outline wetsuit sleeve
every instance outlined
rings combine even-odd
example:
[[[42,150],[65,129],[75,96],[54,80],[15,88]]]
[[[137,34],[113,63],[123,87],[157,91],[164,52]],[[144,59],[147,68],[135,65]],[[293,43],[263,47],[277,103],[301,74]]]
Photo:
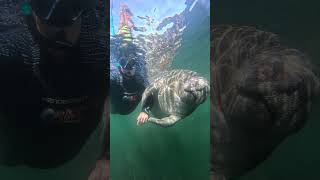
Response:
[[[10,82],[9,79],[12,73],[13,69],[9,68],[17,61],[18,57],[13,56],[17,53],[14,52],[14,48],[7,44],[5,34],[0,34],[0,84],[1,82],[0,95],[2,101],[4,96],[5,98],[5,89],[7,89]]]
[[[7,108],[8,104],[13,104],[15,99],[18,99],[16,93],[19,93],[21,91],[23,79],[25,77],[21,74],[21,70],[23,67],[23,63],[21,63],[23,58],[20,54],[18,50],[15,46],[15,42],[18,41],[14,33],[8,31],[0,31],[0,106]],[[7,28],[5,25],[3,28]],[[0,25],[0,29],[2,28]]]

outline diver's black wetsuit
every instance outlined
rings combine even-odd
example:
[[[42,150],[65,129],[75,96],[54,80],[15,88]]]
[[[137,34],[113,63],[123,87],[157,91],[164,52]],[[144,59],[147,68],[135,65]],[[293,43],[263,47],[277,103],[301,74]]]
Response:
[[[125,115],[131,113],[136,107],[139,104],[142,97],[142,94],[146,86],[144,82],[145,81],[140,80],[138,76],[134,76],[129,78],[130,79],[125,79],[124,75],[119,74],[118,77],[119,78],[115,79],[112,78],[110,83],[111,91],[111,113],[116,113]],[[118,80],[116,79],[120,79],[121,82],[119,84]],[[130,98],[135,98],[131,100],[130,99]]]
[[[81,15],[81,31],[79,40],[74,47],[67,49],[60,49],[45,42],[38,33],[32,17],[22,17],[17,15],[13,21],[0,19],[0,106],[0,162],[9,165],[23,164],[40,168],[46,168],[55,167],[75,157],[88,138],[98,125],[100,121],[104,107],[108,83],[106,38],[98,33],[98,22],[95,10],[88,10]]]
[[[110,84],[110,107],[111,113],[116,114],[120,114],[125,115],[130,113],[134,111],[137,106],[140,102],[143,92],[149,83],[147,79],[145,64],[144,56],[144,52],[138,47],[134,44],[129,44],[129,47],[124,49],[120,48],[122,40],[118,37],[113,37],[110,42]],[[121,66],[124,69],[135,69],[134,75],[130,76],[126,76],[125,73],[121,72]]]
[[[153,93],[147,97],[143,103],[142,106],[141,112],[143,112],[147,114],[148,114],[149,118],[151,113],[151,109],[152,107],[154,102],[153,97],[154,99],[154,95]]]

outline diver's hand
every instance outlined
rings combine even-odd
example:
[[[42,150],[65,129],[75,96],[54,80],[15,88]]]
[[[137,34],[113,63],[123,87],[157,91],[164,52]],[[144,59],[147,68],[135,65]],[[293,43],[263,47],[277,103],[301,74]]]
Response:
[[[149,117],[149,115],[147,113],[143,112],[141,112],[138,117],[137,120],[137,125],[141,125],[148,121]]]

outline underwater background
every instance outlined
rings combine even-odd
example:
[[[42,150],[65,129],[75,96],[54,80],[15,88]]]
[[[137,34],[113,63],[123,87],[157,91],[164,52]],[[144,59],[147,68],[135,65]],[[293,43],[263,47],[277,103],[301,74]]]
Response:
[[[180,180],[209,179],[210,155],[210,104],[208,99],[204,104],[200,105],[191,115],[170,128],[165,128],[149,123],[139,126],[136,125],[136,119],[140,111],[139,105],[134,112],[128,115],[120,115],[110,114],[110,136],[110,176],[112,180]],[[210,25],[209,0],[202,1],[198,0],[194,5],[193,10],[186,14],[186,25],[182,35],[181,45],[177,50],[171,64],[171,69],[190,69],[195,71],[209,80],[210,76],[210,47],[209,40],[210,34],[209,27]],[[161,12],[163,17],[168,16],[173,16],[174,9],[182,12],[181,5],[184,5],[184,1],[142,1],[128,0],[124,1],[136,16],[150,11],[143,11],[148,5],[153,4],[152,10],[156,9],[154,15],[159,16],[156,12]],[[116,26],[118,22],[116,17],[117,13],[114,13],[113,22]],[[140,3],[144,2],[140,7],[133,3]],[[138,8],[143,9],[138,12]]]
[[[211,5],[211,11],[212,23],[221,25],[222,24],[253,26],[259,29],[272,32],[279,35],[283,43],[292,48],[295,48],[300,50],[310,57],[313,62],[318,65],[320,64],[320,25],[319,21],[320,15],[319,6],[320,8],[320,2],[316,0],[302,1],[304,0],[283,0],[279,1],[275,0],[244,0],[240,1],[236,0],[215,0]],[[318,98],[313,105],[312,113],[304,128],[297,133],[286,138],[275,150],[269,158],[252,171],[239,179],[240,180],[299,180],[303,179],[316,180],[320,179],[319,169],[320,157],[320,145],[319,141],[320,133],[320,104]]]
[[[11,167],[0,165],[0,179],[3,180],[87,180],[90,172],[95,166],[96,159],[100,153],[101,146],[100,132],[98,127],[97,129],[91,136],[78,155],[70,161],[67,162],[63,165],[56,168],[46,169],[41,169],[31,168],[24,166],[19,166]]]

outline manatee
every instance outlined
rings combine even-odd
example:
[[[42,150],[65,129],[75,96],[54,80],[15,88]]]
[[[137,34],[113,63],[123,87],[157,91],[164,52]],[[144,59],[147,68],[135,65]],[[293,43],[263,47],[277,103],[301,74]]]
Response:
[[[165,127],[172,126],[178,121],[184,118],[192,113],[198,106],[204,102],[209,94],[210,86],[208,81],[204,78],[200,76],[195,72],[190,70],[171,70],[161,75],[152,82],[146,89],[143,94],[141,103],[143,108],[150,105],[150,111],[152,115],[148,120],[148,121],[159,125]]]
[[[320,82],[317,69],[309,58],[299,50],[290,48],[280,40],[278,35],[251,27],[227,26],[214,26],[211,30],[211,76],[211,143],[212,180],[219,179],[236,179],[253,169],[266,160],[286,138],[300,131],[308,120],[312,104],[319,94]]]

